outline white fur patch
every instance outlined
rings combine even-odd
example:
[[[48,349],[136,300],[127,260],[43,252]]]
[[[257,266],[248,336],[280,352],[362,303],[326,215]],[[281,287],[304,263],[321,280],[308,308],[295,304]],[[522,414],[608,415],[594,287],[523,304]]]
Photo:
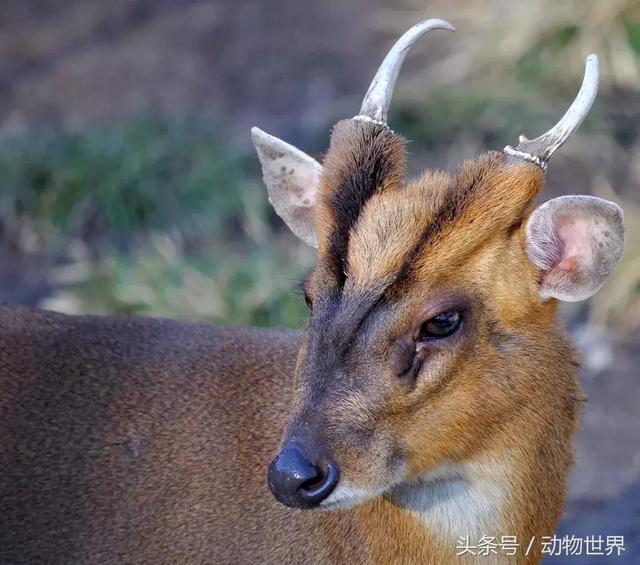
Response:
[[[475,461],[466,463],[444,465],[431,471],[415,481],[398,483],[394,486],[383,489],[365,489],[342,480],[334,492],[319,505],[321,509],[330,510],[351,508],[378,496],[384,495],[392,502],[408,511],[430,532],[445,537],[447,541],[454,543],[462,536],[468,535],[477,539],[484,535],[497,535],[504,525],[503,509],[506,498],[505,487],[508,483],[505,473],[505,468],[496,461],[488,463]]]
[[[383,491],[377,492],[368,490],[358,486],[351,484],[347,481],[341,480],[338,486],[320,505],[320,509],[333,510],[351,508],[360,504],[381,494]]]
[[[419,479],[410,483],[403,483],[392,489],[388,495],[393,502],[409,511],[430,531],[443,536],[453,543],[461,536],[469,535],[478,539],[484,535],[491,535],[500,530],[503,521],[502,510],[506,494],[504,488],[506,483],[502,474],[504,470],[498,470],[495,464],[487,465],[471,463],[445,465],[426,474]]]
[[[399,463],[395,469],[390,484],[386,481],[384,485],[379,485],[367,488],[356,485],[346,479],[341,478],[336,489],[320,504],[320,508],[328,510],[352,508],[366,501],[382,495],[392,486],[398,484],[403,480],[405,472],[405,467],[403,463]]]

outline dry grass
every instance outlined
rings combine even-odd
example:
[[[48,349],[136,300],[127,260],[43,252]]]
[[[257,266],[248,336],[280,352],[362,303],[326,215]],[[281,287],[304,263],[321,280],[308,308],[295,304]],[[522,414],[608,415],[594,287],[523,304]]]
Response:
[[[592,52],[598,53],[602,63],[602,83],[608,86],[623,87],[637,90],[640,82],[640,62],[638,58],[640,14],[640,2],[636,0],[523,0],[516,2],[500,0],[467,0],[463,2],[412,0],[413,10],[380,13],[376,22],[395,34],[406,28],[420,18],[437,16],[450,20],[459,29],[454,39],[447,42],[447,52],[429,68],[430,75],[438,78],[439,82],[458,83],[472,79],[487,84],[500,84],[500,88],[506,88],[518,73],[517,66],[534,62],[545,79],[555,82],[575,84],[575,79],[581,76],[585,56]]]

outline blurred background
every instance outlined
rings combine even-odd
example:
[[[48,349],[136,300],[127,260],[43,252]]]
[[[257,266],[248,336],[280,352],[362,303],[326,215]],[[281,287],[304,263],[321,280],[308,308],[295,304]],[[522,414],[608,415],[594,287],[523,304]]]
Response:
[[[589,396],[577,442],[576,463],[560,535],[624,535],[627,551],[618,562],[640,563],[640,0],[460,0],[328,0],[304,3],[294,0],[3,0],[0,15],[0,299],[73,313],[131,313],[266,326],[305,327],[306,311],[297,283],[313,259],[312,251],[296,241],[269,208],[257,161],[249,142],[249,128],[254,124],[318,156],[326,149],[331,125],[339,118],[353,116],[382,57],[398,35],[422,17],[443,17],[455,24],[458,33],[435,32],[415,46],[400,77],[391,112],[391,127],[410,138],[410,168],[415,173],[428,166],[454,170],[461,159],[515,142],[519,133],[537,136],[558,120],[578,90],[587,53],[598,52],[601,65],[601,93],[589,118],[551,164],[544,199],[567,193],[591,193],[620,203],[626,212],[627,240],[625,253],[611,280],[590,302],[564,309],[563,316],[584,357],[583,382]]]

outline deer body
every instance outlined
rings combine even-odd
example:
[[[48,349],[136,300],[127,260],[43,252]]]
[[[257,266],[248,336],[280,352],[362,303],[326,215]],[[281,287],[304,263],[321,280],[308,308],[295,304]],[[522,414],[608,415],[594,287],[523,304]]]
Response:
[[[202,563],[302,562],[301,556],[310,554],[309,537],[327,529],[320,515],[301,512],[307,528],[292,528],[289,511],[271,497],[264,477],[266,463],[274,454],[290,403],[292,373],[300,335],[289,332],[228,329],[208,325],[139,318],[75,317],[5,305],[0,308],[0,507],[0,563]]]
[[[74,317],[10,305],[0,306],[0,446],[0,563],[443,563],[454,559],[458,535],[539,535],[552,532],[563,495],[546,476],[551,462],[560,476],[566,475],[570,438],[578,405],[574,377],[567,373],[564,392],[544,391],[530,411],[508,420],[497,436],[489,432],[473,463],[441,465],[420,479],[365,504],[337,512],[313,512],[287,509],[271,497],[264,476],[265,465],[276,450],[291,404],[293,370],[302,335],[294,332],[225,328],[204,324],[130,317]],[[556,446],[541,469],[526,422],[529,417],[541,422],[539,440]],[[532,524],[522,529],[519,514]],[[569,348],[558,351],[559,355],[573,354]]]
[[[337,122],[323,164],[256,128],[253,135],[272,204],[295,234],[318,249],[316,264],[305,279],[305,297],[312,312],[305,333],[219,328],[210,325],[138,318],[70,317],[12,306],[0,306],[0,563],[122,563],[454,563],[459,561],[536,563],[541,557],[541,537],[551,535],[561,514],[582,393],[576,377],[579,359],[556,319],[557,300],[583,300],[598,290],[617,261],[623,244],[622,212],[616,204],[588,196],[560,197],[533,208],[533,201],[542,189],[547,161],[585,117],[597,89],[597,60],[589,57],[582,89],[566,115],[545,135],[464,163],[456,174],[428,171],[416,180],[405,182],[405,140],[387,127],[386,118],[393,84],[409,46],[427,30],[453,28],[442,20],[427,20],[411,28],[390,51],[373,81],[358,117]],[[485,536],[498,542],[507,536],[518,544],[515,553],[456,556],[459,539],[468,537],[471,546]]]

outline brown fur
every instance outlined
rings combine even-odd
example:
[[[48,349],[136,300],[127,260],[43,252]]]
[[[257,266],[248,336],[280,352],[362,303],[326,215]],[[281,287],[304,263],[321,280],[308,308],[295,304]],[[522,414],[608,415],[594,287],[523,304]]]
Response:
[[[525,256],[522,225],[544,178],[531,164],[510,164],[495,152],[465,164],[457,175],[432,172],[404,185],[404,141],[376,124],[342,121],[336,128],[326,161],[318,215],[319,257],[306,287],[314,306],[308,333],[218,328],[211,325],[139,318],[71,317],[13,306],[0,306],[0,563],[455,563],[456,537],[470,532],[447,531],[420,492],[430,493],[439,480],[455,480],[469,494],[472,513],[477,494],[498,492],[495,507],[478,509],[480,535],[516,535],[520,543],[552,533],[561,513],[575,427],[582,395],[576,376],[577,356],[557,324],[555,300],[543,302],[537,294],[539,274]],[[341,481],[372,494],[353,508],[325,512],[291,510],[274,501],[265,480],[266,466],[277,450],[283,428],[283,440],[302,431],[309,446],[330,451],[341,468]],[[414,382],[401,378],[411,337],[421,322],[451,304],[464,306],[466,314],[460,334],[424,348],[425,361]],[[538,562],[540,543],[527,559],[520,551],[517,562]],[[432,478],[444,468],[445,478]]]
[[[357,537],[359,527],[352,517],[295,511],[279,505],[269,493],[265,477],[266,466],[276,448],[288,412],[293,368],[300,335],[292,332],[223,328],[205,324],[127,317],[74,317],[0,304],[0,564],[139,563],[248,563],[359,562],[361,550],[346,541]]]
[[[405,172],[404,139],[394,135],[386,127],[344,119],[335,126],[329,151],[325,159],[321,190],[317,209],[320,251],[326,258],[323,264],[327,272],[324,281],[325,288],[332,284],[343,285],[344,279],[343,261],[348,248],[351,231],[366,204],[374,195],[382,194],[391,188],[401,185]]]
[[[404,501],[392,509],[394,484],[415,480],[448,465],[480,461],[477,467],[494,466],[487,477],[464,476],[467,483],[502,485],[504,500],[484,535],[516,535],[524,545],[535,535],[529,562],[539,560],[540,536],[552,533],[561,512],[566,478],[571,460],[571,443],[583,394],[574,375],[578,362],[575,352],[557,326],[555,301],[542,301],[538,295],[539,273],[525,256],[523,225],[545,178],[535,165],[506,161],[501,153],[490,153],[465,164],[456,176],[432,171],[405,186],[393,171],[381,191],[373,191],[358,211],[341,262],[345,277],[339,297],[327,277],[327,264],[336,261],[325,244],[338,229],[329,204],[343,196],[343,184],[325,180],[321,190],[326,202],[319,215],[320,253],[310,289],[314,309],[310,329],[301,348],[293,413],[284,434],[284,442],[304,426],[307,445],[332,452],[342,467],[342,481],[371,493],[372,499],[356,508],[371,550],[383,562],[421,562],[444,563],[455,559],[455,542],[419,523]],[[401,345],[422,321],[450,302],[466,305],[469,314],[461,335],[449,343],[429,345],[428,360],[414,386],[401,383],[396,369],[403,366]],[[357,142],[347,145],[342,131],[339,145],[333,143],[325,164],[324,180],[361,159],[356,153],[368,150]],[[359,123],[356,129],[378,127]],[[403,533],[418,529],[422,535]],[[375,495],[387,491],[387,499]]]

